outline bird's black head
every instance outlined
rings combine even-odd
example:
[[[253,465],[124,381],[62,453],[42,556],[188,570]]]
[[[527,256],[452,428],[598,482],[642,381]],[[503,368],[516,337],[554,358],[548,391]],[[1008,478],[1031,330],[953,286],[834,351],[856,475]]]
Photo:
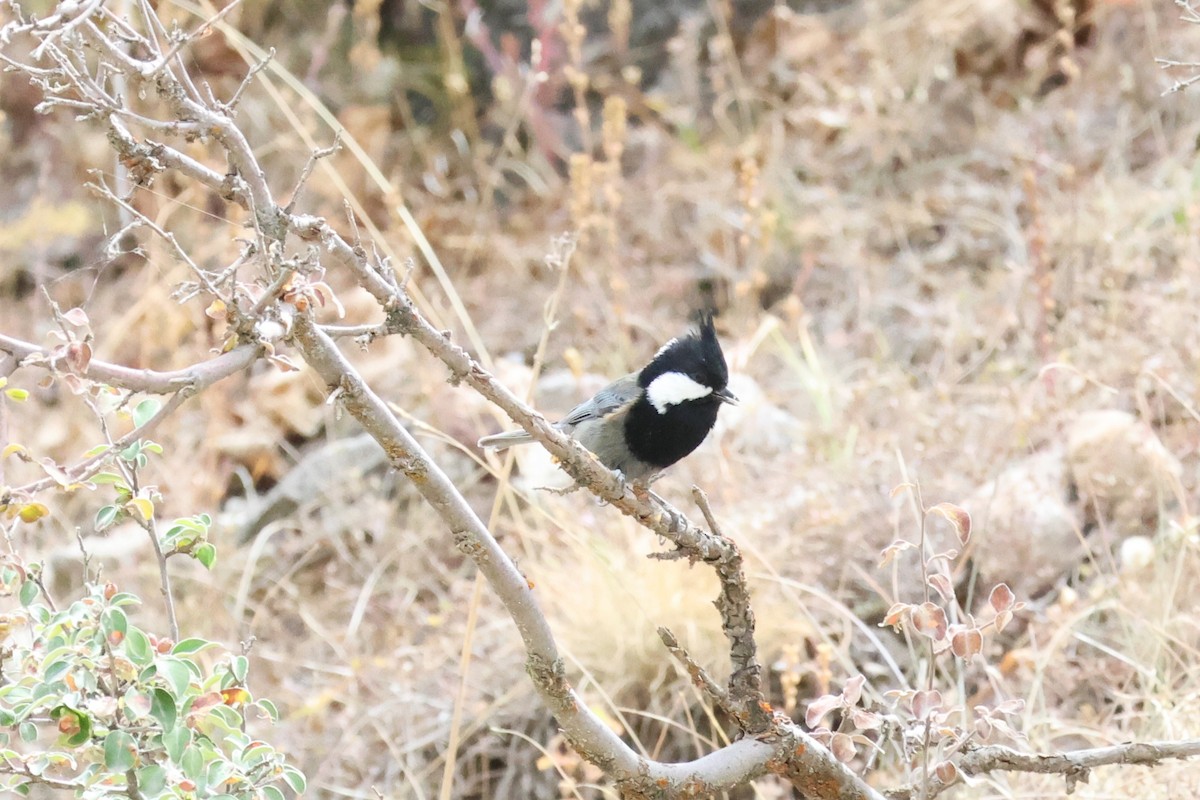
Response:
[[[736,398],[727,390],[728,370],[710,315],[701,319],[699,331],[666,343],[637,377],[643,393],[626,416],[624,432],[630,451],[641,460],[660,468],[669,466],[693,451],[703,440],[715,424],[720,403],[736,403]]]
[[[701,317],[698,331],[683,337],[672,340],[662,347],[647,366],[639,374],[637,383],[651,395],[651,402],[663,412],[663,406],[710,397],[715,401],[726,399],[717,394],[725,391],[728,380],[728,368],[716,334],[711,314]]]

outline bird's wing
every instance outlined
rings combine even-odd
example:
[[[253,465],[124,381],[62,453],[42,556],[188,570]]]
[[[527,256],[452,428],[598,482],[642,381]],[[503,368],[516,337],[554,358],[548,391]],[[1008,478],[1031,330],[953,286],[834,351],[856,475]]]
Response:
[[[637,373],[632,373],[614,381],[600,390],[591,398],[572,409],[557,425],[562,430],[569,432],[584,421],[602,418],[630,404],[637,396],[640,390],[637,381]]]

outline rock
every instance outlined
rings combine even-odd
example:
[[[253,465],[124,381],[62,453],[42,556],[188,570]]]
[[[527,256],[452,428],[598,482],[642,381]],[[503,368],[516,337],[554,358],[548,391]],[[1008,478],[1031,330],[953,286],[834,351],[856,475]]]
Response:
[[[1133,415],[1118,409],[1083,413],[1068,429],[1066,459],[1070,479],[1078,491],[1085,520],[1095,524],[1121,538],[1137,534],[1153,534],[1159,526],[1161,510],[1173,502],[1182,470],[1180,463],[1165,447],[1151,428]]]
[[[996,583],[1005,581],[1022,601],[1034,597],[1045,591],[1080,562],[1085,550],[1080,514],[1068,503],[1069,493],[1065,455],[1060,449],[1031,456],[1005,469],[997,478],[978,489],[963,505],[972,516],[974,557],[982,579],[978,588],[985,593]]]

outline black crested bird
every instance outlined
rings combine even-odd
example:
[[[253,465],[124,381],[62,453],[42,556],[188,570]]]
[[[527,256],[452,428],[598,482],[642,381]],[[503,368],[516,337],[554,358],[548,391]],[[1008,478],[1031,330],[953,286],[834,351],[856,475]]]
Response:
[[[628,480],[643,484],[696,449],[715,425],[721,403],[736,404],[737,398],[727,389],[728,369],[710,315],[701,318],[699,331],[667,342],[644,368],[612,382],[570,412],[555,426],[581,443],[607,467],[620,472]],[[531,442],[533,438],[525,431],[511,431],[483,437],[477,445],[498,449]]]

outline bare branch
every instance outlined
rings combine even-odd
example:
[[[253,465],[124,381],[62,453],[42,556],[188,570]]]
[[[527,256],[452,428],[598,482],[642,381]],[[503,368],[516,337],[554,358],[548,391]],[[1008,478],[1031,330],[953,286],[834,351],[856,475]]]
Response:
[[[713,536],[723,540],[728,546],[722,558],[713,564],[721,583],[721,592],[715,604],[722,619],[722,626],[730,645],[732,671],[729,681],[729,693],[732,700],[740,709],[753,730],[767,713],[761,709],[765,703],[761,682],[761,666],[758,662],[757,647],[754,636],[755,622],[748,586],[744,574],[742,557],[735,543],[723,534],[712,511],[706,494],[697,486],[693,486],[693,495]]]
[[[243,370],[256,360],[262,352],[262,347],[254,343],[239,346],[210,360],[176,370],[160,371],[133,368],[92,359],[88,364],[85,377],[114,387],[155,394],[167,394],[181,392],[196,393],[221,380]],[[23,366],[38,366],[53,372],[65,367],[64,353],[0,334],[0,351],[11,355]]]
[[[668,650],[685,668],[694,684],[708,695],[720,709],[734,717],[734,712],[728,695],[679,643],[677,639],[669,629],[659,626],[657,631],[664,645]]]
[[[964,772],[973,775],[996,771],[1015,771],[1048,774],[1061,774],[1067,777],[1067,790],[1070,794],[1078,781],[1086,782],[1088,772],[1095,767],[1120,764],[1152,766],[1169,759],[1185,759],[1200,755],[1200,738],[1176,742],[1138,742],[1081,750],[1059,754],[1027,754],[999,745],[984,746],[965,752],[958,766]]]
[[[996,772],[1020,772],[1044,774],[1059,774],[1066,777],[1066,792],[1071,795],[1079,782],[1087,783],[1091,769],[1102,766],[1117,765],[1155,766],[1165,760],[1190,758],[1200,755],[1200,738],[1175,742],[1134,742],[1056,754],[1024,753],[1005,746],[991,745],[975,747],[966,751],[956,765],[960,772],[970,776]],[[913,800],[920,797],[932,798],[956,784],[958,780],[943,782],[934,776],[925,792],[921,787],[909,786],[887,792],[887,796],[893,800]]]

